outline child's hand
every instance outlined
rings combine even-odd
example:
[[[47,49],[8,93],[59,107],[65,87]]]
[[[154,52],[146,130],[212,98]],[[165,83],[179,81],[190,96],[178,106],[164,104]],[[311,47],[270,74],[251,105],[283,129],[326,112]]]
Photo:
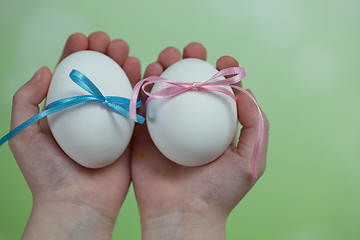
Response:
[[[221,157],[207,165],[196,167],[186,167],[173,163],[160,153],[152,141],[145,125],[137,125],[133,138],[133,145],[131,161],[131,173],[140,212],[143,239],[225,239],[225,222],[230,212],[252,187],[256,181],[251,169],[251,159],[257,131],[258,115],[257,108],[245,94],[237,93],[238,118],[243,126],[237,146],[230,146]],[[144,78],[153,75],[159,75],[169,66],[181,59],[181,53],[175,48],[170,47],[161,52],[157,62],[149,65],[146,70]],[[184,49],[183,57],[206,59],[206,49],[201,45],[193,42]],[[258,163],[258,174],[261,175],[265,168],[269,124],[265,114],[265,134],[262,149]],[[219,70],[229,67],[238,66],[237,61],[230,57],[222,57],[216,62]],[[145,108],[141,113],[145,116]]]
[[[34,204],[30,219],[24,233],[24,238],[45,239],[110,239],[119,209],[126,195],[130,182],[130,170],[129,165],[130,149],[128,148],[120,158],[110,166],[99,169],[88,169],[79,165],[71,159],[61,150],[48,130],[47,122],[45,118],[38,123],[33,124],[11,139],[9,143],[15,158],[32,192]],[[74,52],[82,50],[93,50],[101,52],[111,57],[124,69],[131,81],[135,82],[139,80],[141,75],[140,68],[140,62],[135,58],[129,56],[129,47],[123,40],[110,41],[109,37],[104,32],[96,32],[87,37],[81,34],[75,34],[69,37],[61,59]],[[48,68],[43,67],[14,95],[11,125],[12,129],[39,112],[39,105],[46,96],[52,75]]]

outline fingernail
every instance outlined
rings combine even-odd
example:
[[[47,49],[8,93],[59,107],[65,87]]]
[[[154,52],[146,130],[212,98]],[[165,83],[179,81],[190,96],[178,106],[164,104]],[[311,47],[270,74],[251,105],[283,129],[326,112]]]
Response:
[[[35,81],[34,82],[39,80],[41,78],[42,72],[42,68],[44,67],[41,67],[33,76],[31,79],[31,81]]]

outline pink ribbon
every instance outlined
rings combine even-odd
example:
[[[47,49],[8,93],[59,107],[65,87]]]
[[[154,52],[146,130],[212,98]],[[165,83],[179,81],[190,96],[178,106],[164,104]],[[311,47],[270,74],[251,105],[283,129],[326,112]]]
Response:
[[[253,151],[251,167],[254,175],[257,179],[257,163],[263,141],[264,127],[263,115],[257,102],[253,96],[249,92],[235,84],[240,82],[246,75],[245,69],[241,67],[232,67],[221,70],[205,82],[181,82],[173,81],[157,76],[151,76],[140,81],[134,87],[130,101],[130,118],[136,121],[136,103],[141,89],[148,97],[145,106],[154,99],[160,99],[171,98],[188,91],[213,91],[223,93],[227,95],[236,101],[235,95],[230,91],[223,87],[226,86],[236,89],[246,94],[255,104],[259,114],[257,134]],[[167,87],[152,93],[145,90],[145,87],[152,84],[159,84]],[[216,78],[228,76],[234,75],[224,80],[215,80]]]

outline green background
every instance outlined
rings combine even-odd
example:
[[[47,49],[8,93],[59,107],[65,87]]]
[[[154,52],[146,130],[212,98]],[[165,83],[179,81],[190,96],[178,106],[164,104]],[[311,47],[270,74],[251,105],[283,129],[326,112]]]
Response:
[[[140,58],[143,71],[147,64],[155,60],[159,52],[168,45],[182,48],[192,41],[202,42],[208,50],[208,61],[213,64],[221,55],[230,55],[236,58],[247,71],[244,87],[251,88],[270,120],[270,140],[266,173],[233,211],[228,219],[227,228],[228,239],[274,239],[278,240],[327,239],[360,239],[360,164],[359,152],[360,82],[358,66],[360,62],[360,0],[304,0],[300,1],[282,0],[271,1],[263,0],[162,0],[82,1],[0,0],[0,135],[5,135],[9,128],[12,96],[18,88],[28,80],[37,69],[44,65],[53,70],[59,58],[67,37],[74,32],[90,33],[100,30],[107,32],[112,39],[121,38],[126,40],[131,47],[130,54]],[[31,194],[7,144],[0,148],[0,239],[19,239],[26,224],[32,205]],[[121,210],[114,232],[113,239],[140,239],[140,224],[134,193],[131,189]]]

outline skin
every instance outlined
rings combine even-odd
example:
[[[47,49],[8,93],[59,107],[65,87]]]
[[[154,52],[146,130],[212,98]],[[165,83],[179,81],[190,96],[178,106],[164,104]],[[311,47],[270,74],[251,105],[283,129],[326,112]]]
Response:
[[[134,133],[131,163],[131,173],[140,214],[142,230],[142,238],[147,240],[152,239],[226,239],[225,227],[227,218],[230,212],[252,187],[257,180],[251,170],[251,159],[257,131],[258,115],[256,107],[244,93],[235,92],[237,96],[238,119],[243,126],[237,146],[233,145],[228,148],[220,158],[206,165],[198,167],[184,167],[172,162],[160,153],[152,141],[145,125],[137,125]],[[182,56],[180,51],[173,47],[167,48],[160,53],[157,61],[147,67],[144,77],[159,75],[168,67],[182,58],[197,58],[206,60],[206,50],[200,43],[192,43],[184,48]],[[258,177],[262,175],[265,169],[269,124],[264,113],[265,128],[264,141],[258,163]],[[225,56],[219,59],[216,64],[218,70],[239,65],[233,57]],[[144,107],[141,114],[145,114]]]
[[[31,215],[23,235],[23,239],[110,239],[119,210],[127,193],[130,182],[133,182],[141,219],[142,239],[226,239],[225,226],[227,217],[231,211],[257,181],[251,171],[251,156],[256,135],[258,114],[254,104],[242,93],[237,93],[238,119],[243,126],[237,146],[230,146],[220,158],[213,162],[204,166],[191,168],[178,165],[165,158],[157,149],[151,140],[145,124],[136,126],[132,141],[128,148],[120,158],[110,166],[99,169],[87,169],[75,163],[60,149],[49,131],[46,120],[42,120],[26,129],[10,140],[9,145],[20,168],[32,192],[33,198],[33,207]],[[112,41],[104,32],[96,32],[88,36],[77,33],[69,37],[60,60],[74,52],[89,49],[106,54],[116,61],[124,70],[133,86],[141,79],[140,60],[129,56],[129,48],[126,42],[118,39]],[[11,128],[15,127],[39,112],[39,105],[46,95],[52,75],[48,68],[43,67],[14,95]],[[191,43],[181,52],[173,47],[166,48],[158,55],[158,60],[147,67],[144,76],[159,75],[168,67],[182,58],[197,58],[206,60],[206,50],[200,43]],[[264,173],[268,138],[268,121],[265,115],[265,126],[264,141],[258,164],[258,176]],[[233,57],[225,56],[217,60],[217,69],[221,69],[239,65]],[[144,116],[145,110],[144,106],[139,112]]]
[[[87,169],[77,164],[61,150],[48,130],[47,122],[44,120],[29,127],[10,140],[9,145],[20,168],[31,190],[33,198],[33,207],[31,215],[23,235],[23,239],[110,239],[118,213],[128,190],[131,179],[130,172],[130,146],[115,163],[107,167],[99,169]],[[138,59],[129,56],[129,46],[122,40],[111,40],[104,32],[96,32],[87,37],[82,34],[75,34],[69,37],[60,60],[74,52],[82,50],[92,50],[101,52],[108,55],[120,65],[132,81],[138,81],[140,77],[140,63]],[[42,67],[24,86],[20,88],[14,96],[12,113],[11,128],[15,127],[39,112],[39,105],[46,95],[52,75],[48,68]]]

